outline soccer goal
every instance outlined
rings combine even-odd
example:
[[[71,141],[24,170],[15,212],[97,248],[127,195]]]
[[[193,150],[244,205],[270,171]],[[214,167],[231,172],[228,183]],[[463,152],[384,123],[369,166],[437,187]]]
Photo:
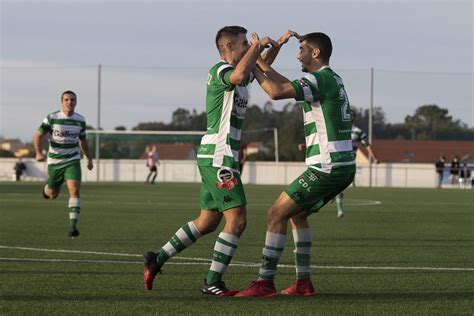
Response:
[[[175,161],[195,161],[201,139],[205,132],[203,131],[134,131],[112,130],[87,130],[88,138],[89,148],[94,157],[95,163],[95,167],[96,181],[100,181],[105,178],[105,174],[110,175],[111,171],[101,170],[101,166],[108,169],[113,170],[112,164],[116,165],[118,161],[124,162],[120,165],[128,164],[129,168],[135,169],[135,165],[143,163],[147,156],[147,153],[152,146],[156,147],[158,154],[160,160]],[[242,133],[242,146],[248,146],[249,153],[256,152],[259,150],[269,150],[273,151],[276,163],[278,160],[278,130],[275,128],[268,128],[264,129],[244,130]]]

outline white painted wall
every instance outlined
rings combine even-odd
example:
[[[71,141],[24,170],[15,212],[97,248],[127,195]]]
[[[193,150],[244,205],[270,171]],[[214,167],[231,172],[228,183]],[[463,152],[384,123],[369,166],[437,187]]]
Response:
[[[372,187],[396,187],[429,188],[435,187],[436,179],[434,164],[417,164],[388,163],[384,164],[373,165],[372,174]],[[306,169],[304,162],[246,162],[242,176],[243,183],[262,184],[272,184],[285,185],[290,183]],[[148,173],[144,160],[100,160],[100,181],[144,182]],[[200,182],[200,175],[195,161],[189,160],[161,160],[158,169],[157,182]],[[39,163],[32,159],[24,159],[27,169],[24,181],[44,181],[46,177],[46,163]],[[17,160],[13,158],[0,158],[0,180],[5,181],[14,179],[14,173],[13,166]],[[368,165],[358,165],[355,184],[362,187],[369,185],[369,170]],[[97,177],[96,170],[88,171],[84,161],[82,161],[83,181],[96,181]],[[445,180],[446,186],[450,181],[446,175]]]

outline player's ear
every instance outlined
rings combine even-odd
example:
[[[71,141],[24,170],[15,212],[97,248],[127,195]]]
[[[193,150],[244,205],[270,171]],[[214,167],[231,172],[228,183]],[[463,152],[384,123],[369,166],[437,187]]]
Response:
[[[319,58],[320,54],[320,49],[318,48],[313,48],[312,53],[312,58],[315,59]]]

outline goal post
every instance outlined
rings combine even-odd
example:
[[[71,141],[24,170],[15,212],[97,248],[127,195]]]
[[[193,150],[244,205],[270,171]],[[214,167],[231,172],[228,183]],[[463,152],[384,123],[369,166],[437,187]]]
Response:
[[[143,158],[147,148],[152,145],[160,145],[168,151],[183,151],[184,147],[193,152],[184,158],[168,158],[171,159],[195,159],[201,139],[206,131],[158,131],[136,130],[87,130],[89,149],[95,161],[95,167],[96,181],[100,182],[100,163],[101,159],[139,159]],[[279,162],[278,143],[278,128],[265,128],[263,129],[246,130],[242,131],[242,141],[246,142],[250,140],[266,139],[274,145],[275,162]],[[264,136],[255,136],[256,133],[269,133],[273,133],[273,140],[268,140],[270,135]]]

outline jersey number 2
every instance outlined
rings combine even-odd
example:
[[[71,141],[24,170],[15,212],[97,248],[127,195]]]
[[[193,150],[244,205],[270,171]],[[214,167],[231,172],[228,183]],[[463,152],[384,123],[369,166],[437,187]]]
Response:
[[[341,113],[342,121],[349,121],[351,120],[351,116],[349,102],[347,95],[344,89],[342,88],[340,88],[339,97],[340,100],[343,100],[343,103],[341,109]]]

